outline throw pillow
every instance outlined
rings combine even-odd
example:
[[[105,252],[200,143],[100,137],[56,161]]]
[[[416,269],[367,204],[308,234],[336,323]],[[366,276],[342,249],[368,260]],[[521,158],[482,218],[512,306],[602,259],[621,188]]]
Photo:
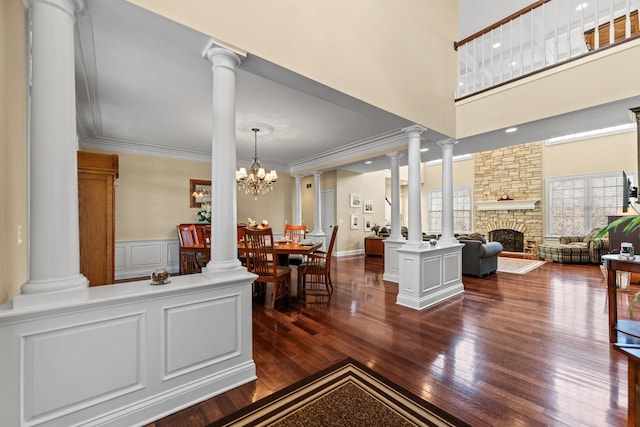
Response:
[[[483,244],[486,243],[486,239],[485,236],[479,233],[472,233],[469,237],[470,240],[477,240],[483,243]]]

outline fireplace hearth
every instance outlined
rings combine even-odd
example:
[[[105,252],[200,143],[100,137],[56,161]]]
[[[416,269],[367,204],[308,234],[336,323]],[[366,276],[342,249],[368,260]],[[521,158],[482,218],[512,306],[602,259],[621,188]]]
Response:
[[[489,241],[494,241],[499,242],[503,245],[503,250],[509,252],[524,252],[524,233],[516,230],[510,229],[497,229],[489,232]]]

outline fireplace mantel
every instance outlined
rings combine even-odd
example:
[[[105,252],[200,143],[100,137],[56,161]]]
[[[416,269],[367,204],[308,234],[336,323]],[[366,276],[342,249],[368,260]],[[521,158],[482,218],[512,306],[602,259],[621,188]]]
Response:
[[[531,199],[529,200],[509,200],[495,201],[477,202],[476,205],[477,209],[481,211],[488,210],[533,210],[538,200]]]

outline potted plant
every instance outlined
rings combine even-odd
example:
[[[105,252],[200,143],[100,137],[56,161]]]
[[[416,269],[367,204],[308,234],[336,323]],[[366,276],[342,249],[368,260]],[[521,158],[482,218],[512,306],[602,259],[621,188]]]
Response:
[[[627,216],[623,216],[615,220],[609,224],[598,233],[595,237],[597,238],[601,237],[605,237],[609,232],[618,228],[619,227],[624,227],[623,230],[624,232],[629,233],[640,230],[640,215],[631,215]],[[640,299],[640,292],[637,292],[629,305],[628,312],[629,317],[633,320],[633,311],[636,305]]]

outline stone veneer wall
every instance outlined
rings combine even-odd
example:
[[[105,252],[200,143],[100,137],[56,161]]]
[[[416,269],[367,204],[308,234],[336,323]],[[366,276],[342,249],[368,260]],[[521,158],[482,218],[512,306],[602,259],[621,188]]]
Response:
[[[538,244],[542,243],[543,214],[542,201],[542,142],[535,142],[475,154],[474,189],[474,203],[485,201],[497,201],[501,195],[506,194],[514,200],[538,200],[534,210],[492,210],[480,211],[475,207],[474,214],[474,230],[488,237],[489,231],[496,229],[514,229],[524,233],[525,246],[527,241],[532,240]]]

